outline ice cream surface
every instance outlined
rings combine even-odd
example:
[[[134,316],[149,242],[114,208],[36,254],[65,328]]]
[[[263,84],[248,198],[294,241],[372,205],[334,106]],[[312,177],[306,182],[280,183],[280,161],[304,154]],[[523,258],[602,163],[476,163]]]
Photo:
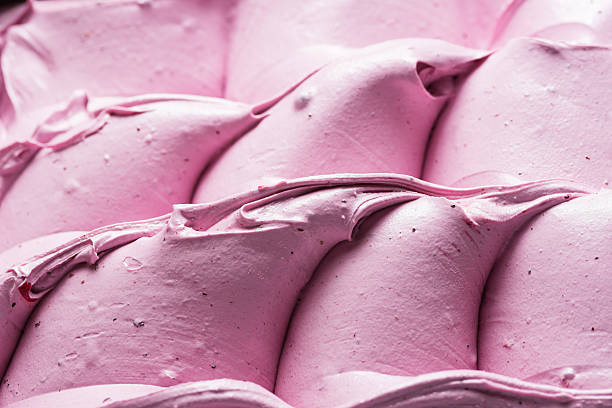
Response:
[[[612,140],[609,135],[610,1],[557,0],[383,1],[374,5],[360,1],[150,0],[33,0],[0,5],[0,406],[13,408],[74,407],[154,408],[233,407],[299,408],[484,407],[598,407],[612,404],[612,330],[609,326],[612,255]]]

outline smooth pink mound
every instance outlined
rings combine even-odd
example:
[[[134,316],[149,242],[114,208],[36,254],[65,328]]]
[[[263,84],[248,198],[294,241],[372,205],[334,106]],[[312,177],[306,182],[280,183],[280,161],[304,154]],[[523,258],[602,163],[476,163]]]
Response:
[[[133,98],[88,101],[83,94],[75,96],[64,110],[56,112],[41,125],[32,139],[25,144],[14,144],[16,152],[21,148],[39,151],[28,164],[27,155],[20,173],[0,175],[0,182],[6,181],[6,192],[3,198],[0,183],[0,224],[4,230],[0,237],[0,251],[22,241],[54,232],[91,229],[107,224],[153,217],[169,212],[173,204],[189,202],[194,188],[203,170],[222,148],[260,120],[252,114],[250,106],[221,99],[175,95],[146,95]],[[14,154],[9,148],[5,153],[0,149],[0,161]]]
[[[538,40],[522,39],[514,40],[491,56],[465,80],[456,95],[440,118],[431,139],[422,178],[441,184],[451,184],[458,179],[474,173],[491,170],[505,172],[524,180],[533,180],[549,178],[565,178],[600,187],[612,180],[610,161],[612,146],[609,135],[612,119],[608,114],[609,90],[612,86],[612,78],[605,68],[612,63],[612,51],[606,47],[575,46]]]
[[[454,76],[468,73],[485,53],[434,40],[409,40],[392,41],[349,52],[347,57],[323,68],[288,92],[267,111],[262,123],[230,147],[211,167],[204,176],[194,196],[194,202],[206,202],[265,185],[271,185],[283,179],[341,172],[391,172],[419,176],[426,145],[432,125],[454,88]]]
[[[612,324],[609,319],[612,312],[612,278],[610,274],[612,267],[612,192],[603,190],[599,194],[580,198],[556,207],[538,216],[518,233],[496,265],[488,282],[481,311],[479,341],[479,368],[489,371],[551,385],[584,389],[612,388],[612,363],[610,358],[612,339]]]
[[[434,38],[469,47],[484,48],[488,46],[497,19],[511,0],[479,0],[467,2],[460,0],[432,1],[408,0],[379,0],[374,8],[372,4],[353,0],[330,3],[326,1],[273,0],[269,1],[244,0],[237,3],[231,37],[228,65],[227,98],[255,102],[279,93],[308,74],[334,59],[343,47],[364,47],[375,43],[402,38]]]

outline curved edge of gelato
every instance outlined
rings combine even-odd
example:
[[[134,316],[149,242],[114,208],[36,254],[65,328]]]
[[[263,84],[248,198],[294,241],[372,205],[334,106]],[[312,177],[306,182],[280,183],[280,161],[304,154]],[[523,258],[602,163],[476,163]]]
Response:
[[[266,116],[259,125],[234,143],[206,171],[195,190],[193,202],[205,202],[248,190],[266,181],[344,172],[367,173],[391,172],[420,176],[425,149],[432,126],[446,102],[455,90],[456,79],[470,72],[488,55],[487,51],[470,49],[433,39],[397,39],[357,49],[338,49],[338,58],[324,65],[275,100],[275,104],[266,111]]]
[[[44,148],[58,151],[79,143],[88,137],[98,132],[110,122],[110,116],[130,116],[153,111],[158,107],[152,104],[167,102],[197,102],[209,105],[213,108],[225,108],[233,105],[241,107],[246,105],[217,98],[182,94],[147,94],[130,97],[102,97],[91,100],[85,92],[77,90],[63,107],[58,107],[27,136],[20,140],[12,141],[0,149],[0,176],[5,177],[18,175],[27,165],[36,152]],[[5,191],[0,190],[0,200]]]
[[[325,378],[327,391],[337,387],[350,389],[354,392],[353,401],[330,401],[344,404],[343,406],[354,408],[388,408],[400,406],[421,407],[446,406],[486,406],[507,407],[519,405],[523,407],[554,407],[575,404],[584,407],[596,407],[612,401],[612,389],[584,391],[544,385],[497,374],[476,370],[452,370],[425,374],[413,377],[392,376],[369,372],[348,372]],[[359,393],[368,388],[373,382],[383,384],[374,396],[359,397]]]
[[[609,43],[612,33],[610,29],[610,18],[612,11],[612,3],[606,0],[600,1],[573,1],[561,2],[553,0],[513,0],[499,17],[490,42],[489,47],[499,47],[516,37],[527,36],[543,38],[577,44],[604,44]]]
[[[106,408],[184,408],[203,405],[218,407],[231,407],[238,406],[248,408],[291,408],[286,404],[266,389],[254,383],[243,381],[224,379],[186,383],[166,388],[139,384],[113,384],[82,387],[44,394],[10,405],[9,408],[31,408],[57,406],[68,408],[96,408],[102,406]]]
[[[84,92],[76,92],[68,103],[54,112],[34,130],[0,150],[0,221],[6,233],[0,237],[0,248],[4,249],[28,239],[60,231],[89,230],[114,223],[155,217],[170,211],[172,204],[189,202],[195,186],[203,170],[225,147],[258,123],[264,117],[255,113],[252,106],[216,98],[169,94],[153,94],[122,98],[95,98],[90,100]],[[45,197],[46,211],[41,211],[41,197]],[[29,229],[23,226],[23,219],[28,219]]]
[[[392,376],[371,372],[349,372],[326,378],[327,387],[351,387],[354,391],[353,401],[337,401],[345,408],[391,408],[401,406],[420,407],[445,406],[489,406],[506,407],[515,406],[520,401],[521,407],[557,407],[575,404],[585,408],[598,407],[612,402],[612,389],[600,390],[576,390],[538,384],[501,375],[474,370],[452,370],[411,377]],[[191,383],[187,383],[165,388],[138,384],[119,384],[82,387],[44,394],[11,404],[6,408],[45,408],[51,406],[71,408],[187,408],[199,403],[205,403],[224,408],[237,405],[248,408],[287,408],[291,407],[269,391],[255,384],[236,380],[220,379]],[[374,396],[364,397],[360,395],[361,387],[373,380],[386,384]]]

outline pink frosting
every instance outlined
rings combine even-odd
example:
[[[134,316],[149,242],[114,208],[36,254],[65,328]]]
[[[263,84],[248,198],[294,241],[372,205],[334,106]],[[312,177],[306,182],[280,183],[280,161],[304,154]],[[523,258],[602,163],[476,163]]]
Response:
[[[64,102],[76,90],[85,90],[92,96],[116,95],[121,96],[155,92],[194,93],[213,96],[222,96],[223,92],[226,39],[228,35],[228,12],[234,1],[216,0],[209,1],[189,0],[153,0],[68,1],[32,1],[27,17],[22,23],[11,27],[6,34],[6,43],[0,58],[4,89],[0,103],[0,113],[3,121],[16,126],[23,126],[22,120],[40,121],[51,105]],[[11,141],[24,135],[16,128],[8,137]]]
[[[97,262],[95,269],[85,266],[75,268],[42,302],[28,322],[19,347],[26,352],[14,354],[5,378],[10,383],[0,396],[5,401],[61,388],[119,382],[170,385],[182,382],[225,377],[253,381],[272,390],[278,360],[287,324],[298,293],[324,254],[339,241],[347,238],[360,218],[379,208],[415,196],[411,191],[398,191],[394,186],[419,186],[418,182],[390,177],[363,177],[373,186],[327,189],[332,184],[346,184],[361,180],[355,176],[299,182],[210,204],[177,207],[172,216],[102,228],[8,272],[2,285],[9,289],[6,304],[28,300],[35,300],[52,288],[72,266],[81,262],[96,263],[99,254],[142,235],[149,236],[118,248]],[[386,186],[390,191],[373,200],[370,192]],[[313,208],[310,217],[303,212],[304,207]],[[38,350],[41,354],[35,360],[29,357]],[[317,187],[323,191],[311,193]],[[17,324],[9,312],[10,321]]]
[[[601,187],[612,180],[612,168],[610,164],[612,145],[609,141],[609,129],[611,124],[608,113],[609,87],[612,87],[612,80],[605,68],[612,62],[612,52],[606,47],[574,46],[538,40],[514,40],[491,56],[465,80],[457,94],[439,120],[431,140],[425,163],[423,178],[438,183],[449,184],[460,178],[477,172],[495,170],[505,172],[525,180],[562,177]]]
[[[470,47],[485,48],[494,30],[496,19],[512,0],[478,0],[466,2],[461,0],[429,1],[411,0],[390,0],[378,1],[375,7],[368,3],[353,0],[333,3],[320,0],[311,1],[277,0],[265,1],[245,0],[239,2],[235,11],[234,26],[231,36],[228,66],[227,96],[234,99],[255,102],[282,91],[300,79],[336,57],[344,47],[362,47],[376,43],[399,38],[416,37],[435,38]]]
[[[95,386],[74,388],[40,395],[10,404],[9,408],[33,408],[52,407],[75,408],[98,408],[102,406],[106,408],[112,403],[116,401],[124,401],[132,399],[138,399],[144,395],[149,395],[164,389],[161,387],[139,384],[111,384]]]
[[[600,194],[581,198],[554,208],[538,216],[515,237],[493,271],[486,290],[481,313],[479,340],[479,368],[520,378],[529,378],[537,382],[566,387],[591,389],[612,387],[612,363],[609,358],[612,330],[609,317],[612,312],[610,265],[612,254],[610,239],[612,235],[612,191],[604,190]]]
[[[87,230],[111,223],[157,216],[169,211],[174,203],[189,202],[195,184],[206,165],[219,151],[258,121],[249,106],[220,99],[179,95],[147,95],[131,98],[100,99],[89,102],[85,94],[76,94],[65,109],[56,112],[40,125],[32,138],[25,142],[14,143],[0,151],[0,222],[4,232],[0,237],[0,251],[24,240],[51,233],[70,230]]]
[[[612,402],[609,278],[612,192],[593,192],[569,181],[534,181],[562,177],[600,188],[612,177],[608,114],[612,2],[608,0],[381,1],[373,5],[357,2],[222,0],[36,0],[0,7],[0,372],[0,405],[15,408],[79,407],[166,408],[221,407],[310,408],[339,406],[357,408],[489,406],[609,406]],[[455,188],[419,181],[411,175]],[[541,39],[512,39],[524,35]]]
[[[262,123],[230,147],[205,174],[194,196],[194,202],[205,202],[272,183],[282,179],[340,172],[394,172],[419,176],[428,136],[433,123],[448,97],[454,90],[453,76],[467,73],[485,53],[433,40],[396,40],[349,52],[347,57],[326,66],[303,81],[283,96],[266,112]]]
[[[529,408],[544,407],[579,406],[585,408],[597,408],[612,403],[610,392],[574,390],[539,385],[481,371],[465,370],[439,372],[413,377],[400,377],[368,372],[352,372],[345,375],[328,377],[326,381],[329,390],[335,387],[352,388],[355,396],[360,395],[363,389],[372,390],[372,383],[384,384],[376,398],[367,398],[349,406],[339,400],[337,405],[353,408],[395,407],[401,404],[419,408],[438,406],[491,406],[508,407],[518,405]],[[165,388],[147,385],[121,384],[85,387],[45,394],[10,404],[7,408],[40,408],[52,406],[60,406],[68,408],[165,408],[192,408],[198,404],[208,407],[292,408],[263,388],[251,383],[232,380],[213,380],[194,383],[188,383]]]

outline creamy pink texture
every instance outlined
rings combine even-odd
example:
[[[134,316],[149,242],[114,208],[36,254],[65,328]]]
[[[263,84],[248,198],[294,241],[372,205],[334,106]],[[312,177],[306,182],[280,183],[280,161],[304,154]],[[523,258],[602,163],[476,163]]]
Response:
[[[383,1],[373,5],[355,1],[153,0],[35,0],[0,9],[0,366],[0,405],[15,408],[79,407],[148,408],[240,407],[290,408],[343,407],[358,408],[487,406],[508,407],[609,406],[612,402],[609,321],[611,194],[564,181],[534,181],[562,176],[599,188],[612,176],[608,130],[610,6],[609,0]],[[448,188],[414,179],[423,176],[429,180],[462,188]],[[518,34],[547,39],[512,40]]]
[[[483,301],[479,339],[479,368],[515,377],[558,386],[585,389],[612,388],[612,362],[610,358],[612,339],[612,329],[609,317],[612,313],[610,263],[612,256],[612,191],[605,190],[599,194],[581,198],[554,208],[536,217],[512,241],[492,272]]]
[[[57,234],[40,237],[18,245],[8,250],[0,252],[0,267],[3,273],[0,283],[0,296],[2,303],[0,310],[0,345],[0,370],[4,373],[23,328],[23,323],[32,311],[34,305],[21,299],[11,299],[11,293],[14,289],[12,273],[7,271],[14,265],[20,263],[34,255],[47,252],[73,238],[77,236],[79,232],[65,232]]]
[[[143,93],[192,93],[210,96],[223,96],[225,47],[228,30],[227,19],[232,0],[182,0],[178,2],[170,0],[140,1],[127,0],[87,1],[56,0],[31,2],[31,10],[21,22],[8,30],[0,61],[4,86],[0,107],[2,121],[9,127],[8,140],[21,140],[30,135],[21,130],[25,121],[41,121],[52,105],[65,102],[75,90],[86,90],[90,96],[130,96]]]
[[[357,233],[354,242],[340,245],[329,253],[305,291],[292,320],[279,370],[276,392],[286,401],[296,406],[327,407],[342,402],[356,401],[353,388],[338,385],[326,391],[325,377],[344,374],[349,371],[371,371],[377,373],[406,376],[453,369],[476,369],[478,320],[481,293],[489,272],[504,243],[521,224],[536,213],[568,199],[562,188],[553,184],[536,184],[504,188],[499,192],[455,200],[427,197],[380,212],[369,218]],[[369,396],[363,389],[359,397],[374,396],[381,391],[371,384],[373,390]]]
[[[194,196],[194,202],[205,202],[274,182],[281,179],[339,172],[394,172],[419,176],[426,144],[431,127],[447,99],[454,91],[454,75],[467,74],[486,53],[432,40],[396,40],[348,52],[345,57],[322,68],[283,96],[266,113],[262,123],[230,147],[205,174]]]
[[[365,408],[407,406],[421,408],[448,406],[481,406],[512,407],[518,405],[529,408],[542,407],[579,406],[585,408],[594,408],[608,405],[612,400],[609,392],[574,390],[540,385],[482,371],[457,370],[440,372],[413,377],[399,377],[369,372],[353,372],[326,378],[327,390],[337,387],[352,388],[355,400],[366,390],[380,389],[376,397],[361,399],[359,403],[350,405],[355,408]],[[149,385],[119,384],[78,388],[46,394],[11,404],[9,408],[34,408],[56,406],[71,408],[97,408],[101,406],[115,408],[192,408],[198,406],[221,408],[233,408],[237,406],[248,408],[292,408],[267,390],[252,383],[224,379],[185,384],[164,388]],[[338,401],[338,405],[348,406],[342,401]],[[373,383],[385,386],[373,387]]]
[[[589,44],[609,44],[612,39],[612,2],[608,0],[574,0],[570,1],[548,0],[513,0],[499,20],[492,41],[492,45],[498,47],[515,37],[530,36],[574,43]]]
[[[90,229],[111,223],[156,216],[169,211],[174,203],[188,202],[199,176],[208,163],[221,149],[257,123],[258,119],[252,114],[249,106],[220,99],[179,95],[145,95],[134,98],[117,98],[88,101],[86,95],[77,93],[65,109],[56,112],[40,125],[32,138],[24,143],[14,143],[0,150],[0,189],[0,223],[5,231],[0,237],[0,251],[19,242],[42,235],[62,231]],[[24,219],[30,227],[24,229]],[[46,198],[42,206],[40,196]]]
[[[165,388],[151,385],[129,384],[122,384],[104,385],[76,388],[60,392],[45,394],[12,404],[11,408],[55,407],[74,408],[96,408],[102,406],[107,408],[185,408],[205,406],[210,407],[229,408],[238,406],[248,408],[291,408],[265,389],[252,383],[234,380],[213,380],[191,383],[187,383]]]
[[[71,266],[84,261],[95,263],[99,254],[143,231],[144,236],[161,231],[150,238],[142,238],[116,249],[97,262],[96,268],[77,267],[46,297],[35,311],[21,340],[21,346],[27,353],[15,353],[5,377],[11,384],[0,396],[5,401],[54,390],[58,388],[121,382],[138,382],[165,386],[198,379],[231,378],[248,380],[272,389],[279,355],[288,320],[299,291],[308,280],[323,255],[336,243],[350,236],[353,226],[363,217],[382,206],[415,197],[413,192],[398,190],[395,186],[419,186],[418,182],[390,177],[366,177],[372,186],[327,189],[328,185],[344,185],[361,179],[354,177],[315,179],[273,189],[212,204],[177,207],[171,218],[108,227],[95,231],[51,255],[10,271],[4,279],[13,283],[6,303],[16,302],[21,295],[16,285],[26,291],[26,299],[39,297],[53,286]],[[41,356],[33,360],[28,356],[40,350]],[[386,188],[390,193],[369,193]],[[136,365],[142,366],[138,371],[131,369]]]
[[[356,0],[337,1],[332,5],[326,0],[303,1],[291,0],[272,0],[268,1],[246,0],[237,3],[233,28],[229,45],[227,98],[256,102],[281,92],[305,76],[334,59],[344,48],[361,47],[393,39],[414,37],[438,39],[469,47],[484,48],[488,45],[497,18],[511,0],[475,0],[466,2],[461,0],[430,1],[410,0],[390,0],[378,1],[375,8],[369,3]]]
[[[539,40],[519,39],[513,41],[490,57],[464,81],[453,100],[441,116],[433,133],[425,163],[423,178],[437,183],[450,184],[462,177],[478,172],[490,170],[502,171],[524,180],[562,177],[590,184],[598,188],[612,180],[612,146],[609,135],[612,122],[608,114],[609,96],[612,80],[606,67],[612,63],[612,52],[608,47],[576,46]]]
[[[251,381],[272,389],[283,339],[299,291],[310,278],[321,258],[337,243],[350,237],[356,224],[375,211],[402,202],[417,200],[405,207],[446,225],[448,217],[454,225],[460,245],[482,247],[488,239],[463,235],[488,219],[496,228],[489,233],[491,258],[505,235],[518,226],[516,220],[584,193],[580,187],[556,183],[538,183],[509,187],[450,189],[424,183],[412,178],[387,175],[341,176],[301,179],[210,204],[176,206],[173,214],[155,219],[109,226],[92,232],[9,270],[2,279],[6,304],[20,303],[5,316],[17,328],[27,322],[19,347],[27,352],[16,352],[4,377],[8,384],[0,395],[0,399],[6,402],[62,388],[111,383],[141,383],[166,386],[197,379],[231,378]],[[476,268],[473,276],[466,277],[465,292],[446,295],[458,314],[476,316],[473,306],[462,312],[463,298],[471,297],[476,309],[487,270]],[[460,247],[450,240],[442,249],[459,270],[464,266]],[[12,312],[48,293],[33,314],[13,316]],[[456,327],[457,335],[475,344],[475,323]],[[429,286],[413,278],[405,289],[411,292]],[[474,351],[465,351],[466,366],[474,366]],[[423,332],[443,329],[434,321],[429,321]],[[450,361],[438,368],[460,368],[465,364]],[[427,198],[425,194],[444,195],[457,201]],[[280,372],[279,392],[288,384]],[[421,206],[432,206],[432,213],[418,211]],[[95,268],[77,265],[81,262],[96,263]],[[303,388],[302,398],[316,397]],[[392,372],[396,374],[417,374],[424,369],[413,372]],[[375,334],[377,325],[364,328]]]

